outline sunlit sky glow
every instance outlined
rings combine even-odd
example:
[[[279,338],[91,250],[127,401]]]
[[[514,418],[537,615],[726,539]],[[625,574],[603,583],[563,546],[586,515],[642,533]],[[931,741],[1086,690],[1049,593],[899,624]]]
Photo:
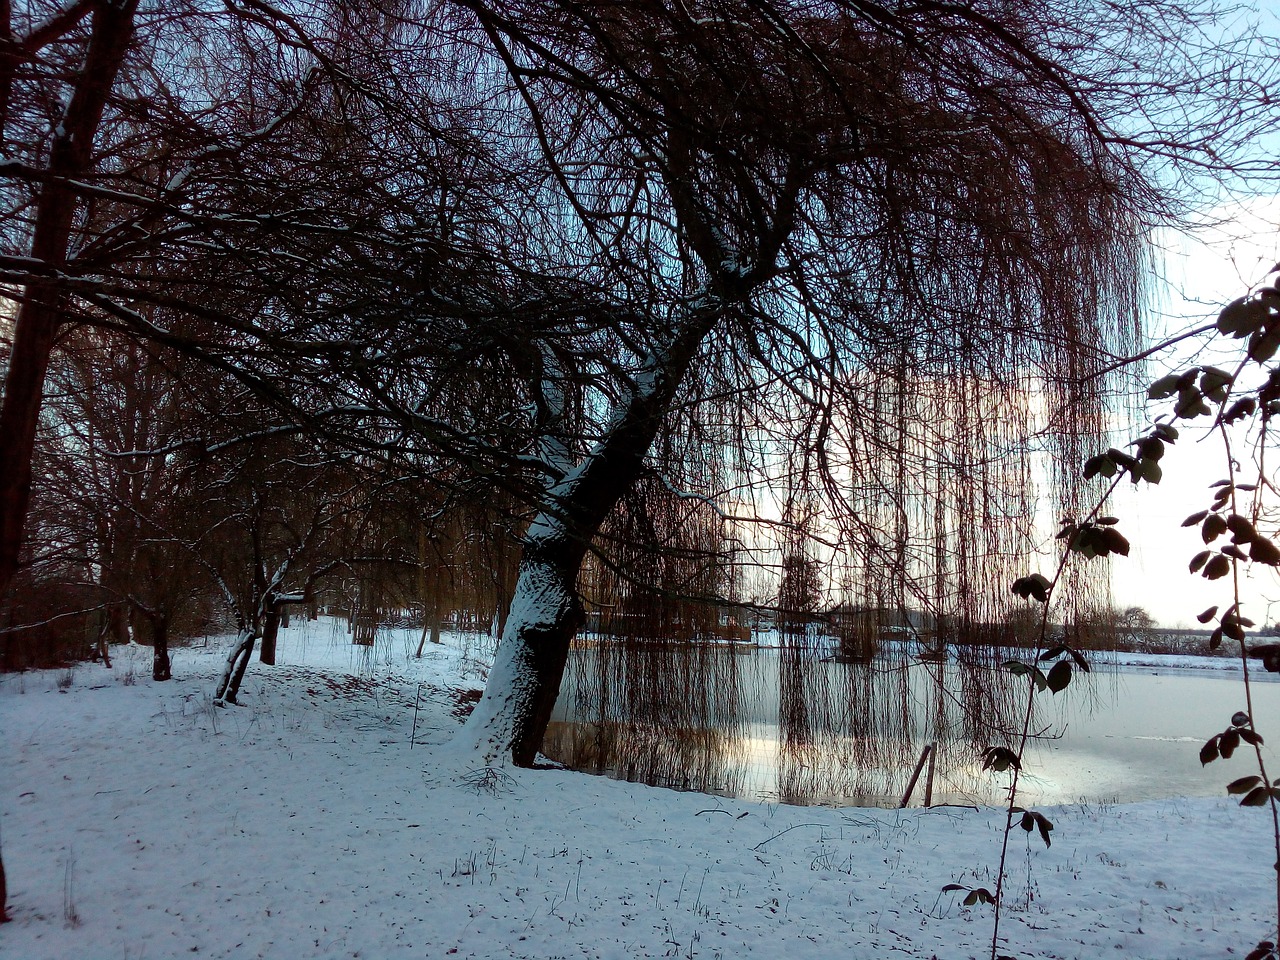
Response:
[[[1227,475],[1221,440],[1208,435],[1209,417],[1179,425],[1183,435],[1164,457],[1164,478],[1158,488],[1143,484],[1135,490],[1124,484],[1108,511],[1121,518],[1123,531],[1134,546],[1130,557],[1112,559],[1114,599],[1118,606],[1142,605],[1164,626],[1196,626],[1195,615],[1214,604],[1225,607],[1231,602],[1230,578],[1211,583],[1187,571],[1188,561],[1204,547],[1197,528],[1179,526],[1187,516],[1210,505],[1209,485]],[[1261,283],[1280,258],[1280,197],[1256,198],[1212,211],[1218,225],[1196,232],[1162,235],[1163,276],[1159,284],[1160,307],[1150,326],[1153,341],[1214,320],[1222,305]],[[1280,619],[1280,577],[1272,567],[1249,570],[1242,564],[1241,596],[1245,614],[1260,624]],[[1229,368],[1240,353],[1196,352],[1206,341],[1200,338],[1152,358],[1146,380],[1201,362]],[[1242,385],[1247,388],[1260,379],[1256,367],[1242,375]],[[1151,419],[1166,410],[1168,404],[1150,403],[1147,412]]]

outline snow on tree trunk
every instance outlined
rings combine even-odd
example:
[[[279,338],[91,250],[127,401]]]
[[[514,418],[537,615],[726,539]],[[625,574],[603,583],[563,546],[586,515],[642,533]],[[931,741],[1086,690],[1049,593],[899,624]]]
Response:
[[[484,693],[463,730],[463,740],[487,764],[506,762],[508,756],[516,766],[532,766],[556,701],[572,638],[584,620],[575,581],[582,553],[571,544],[560,542],[530,544],[522,561],[510,613]]]
[[[558,695],[571,641],[584,619],[576,582],[588,545],[607,515],[635,481],[698,344],[713,326],[724,305],[715,295],[700,297],[681,323],[673,324],[671,342],[646,358],[632,380],[630,392],[591,451],[576,465],[555,429],[564,401],[564,383],[552,372],[541,385],[546,406],[552,411],[543,440],[542,458],[560,478],[547,485],[541,510],[527,532],[514,594],[486,689],[456,743],[473,750],[484,764],[511,762],[522,767],[534,763]]]
[[[240,684],[253,650],[256,634],[250,630],[242,629],[228,656],[220,679],[215,692],[215,702],[222,704],[235,704]]]

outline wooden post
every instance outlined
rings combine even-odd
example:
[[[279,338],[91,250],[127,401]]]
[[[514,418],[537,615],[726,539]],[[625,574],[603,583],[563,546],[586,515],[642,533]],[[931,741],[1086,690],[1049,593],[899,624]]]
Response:
[[[936,752],[936,744],[929,744],[929,756],[924,798],[924,805],[927,809],[932,806],[932,798],[935,768]]]
[[[900,804],[900,808],[905,808],[908,804],[915,786],[918,780],[927,758],[931,755],[932,749],[932,744],[926,744],[915,767],[905,791]]]
[[[416,728],[418,720],[418,715],[420,702],[422,683],[419,681],[415,698],[415,705],[413,721],[413,726],[411,736],[410,748],[413,748],[416,738]]]

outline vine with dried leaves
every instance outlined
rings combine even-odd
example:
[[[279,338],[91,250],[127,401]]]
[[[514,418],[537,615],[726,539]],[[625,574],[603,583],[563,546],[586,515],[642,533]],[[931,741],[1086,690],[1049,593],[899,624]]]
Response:
[[[1196,617],[1201,624],[1216,623],[1208,645],[1215,650],[1225,639],[1239,644],[1244,709],[1235,711],[1223,730],[1210,736],[1199,752],[1201,764],[1230,759],[1243,744],[1252,754],[1258,772],[1233,779],[1226,787],[1227,794],[1240,797],[1240,806],[1269,809],[1277,868],[1275,873],[1276,923],[1246,956],[1246,960],[1277,960],[1280,956],[1280,786],[1270,776],[1262,749],[1264,741],[1255,724],[1253,675],[1250,660],[1260,660],[1266,671],[1280,672],[1280,643],[1250,643],[1245,631],[1255,623],[1242,612],[1241,576],[1252,567],[1280,568],[1280,550],[1266,528],[1276,529],[1275,515],[1267,513],[1268,496],[1278,493],[1276,483],[1267,475],[1266,455],[1271,419],[1280,413],[1280,365],[1273,362],[1280,347],[1280,290],[1274,285],[1279,264],[1269,272],[1273,282],[1228,303],[1218,315],[1215,332],[1218,338],[1245,342],[1232,370],[1200,365],[1162,377],[1150,386],[1149,399],[1173,401],[1172,419],[1191,420],[1205,416],[1212,417],[1211,429],[1221,441],[1226,477],[1211,484],[1207,505],[1184,519],[1183,527],[1198,527],[1205,547],[1190,560],[1189,572],[1211,581],[1226,580],[1229,586],[1228,604],[1211,606]],[[1243,462],[1237,455],[1240,448],[1249,451]],[[1262,376],[1249,384],[1250,374]]]
[[[1271,777],[1262,748],[1265,740],[1255,726],[1253,659],[1269,672],[1280,672],[1280,642],[1252,643],[1246,630],[1256,625],[1243,611],[1240,580],[1250,566],[1280,568],[1280,550],[1273,536],[1279,528],[1269,496],[1280,494],[1280,486],[1267,475],[1266,454],[1272,418],[1280,414],[1280,363],[1273,363],[1280,348],[1280,286],[1266,285],[1227,304],[1210,330],[1216,338],[1246,343],[1232,370],[1200,364],[1162,376],[1148,387],[1148,401],[1171,401],[1171,408],[1159,414],[1151,428],[1129,444],[1132,454],[1113,447],[1084,461],[1083,479],[1107,481],[1094,507],[1085,519],[1064,518],[1058,537],[1064,547],[1052,578],[1034,572],[1013,581],[1012,593],[1041,605],[1038,647],[1031,661],[1011,659],[1003,667],[1028,681],[1024,722],[1008,744],[988,746],[981,755],[984,769],[1011,774],[1008,803],[994,890],[950,882],[942,891],[965,893],[963,905],[993,904],[992,960],[1014,960],[999,951],[999,934],[1009,840],[1016,824],[1051,845],[1052,822],[1042,813],[1018,805],[1018,788],[1038,694],[1062,692],[1072,681],[1076,670],[1089,671],[1089,663],[1080,651],[1048,634],[1055,589],[1071,559],[1129,555],[1129,542],[1118,529],[1119,519],[1100,512],[1123,479],[1157,485],[1162,479],[1165,450],[1180,438],[1176,423],[1210,417],[1209,431],[1221,440],[1227,476],[1210,485],[1207,505],[1185,518],[1181,526],[1198,528],[1205,547],[1189,560],[1189,574],[1229,584],[1228,603],[1211,606],[1196,616],[1201,624],[1215,623],[1208,647],[1215,651],[1226,639],[1239,644],[1244,708],[1233,713],[1223,730],[1210,736],[1199,751],[1202,765],[1231,759],[1242,747],[1252,754],[1257,770],[1226,783],[1226,794],[1239,797],[1241,806],[1269,809],[1276,857],[1276,923],[1246,956],[1246,960],[1280,960],[1280,783]],[[1248,374],[1262,374],[1251,386],[1245,382]],[[1247,449],[1246,468],[1237,454]],[[1269,273],[1275,283],[1280,264]]]

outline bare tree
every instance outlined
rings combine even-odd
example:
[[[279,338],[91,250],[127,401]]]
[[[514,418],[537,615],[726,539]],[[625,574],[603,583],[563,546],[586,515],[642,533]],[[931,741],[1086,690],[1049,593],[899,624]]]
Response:
[[[25,34],[15,36],[10,5],[6,1],[0,21],[4,51],[0,61],[0,121],[7,135],[17,122],[10,105],[20,69],[31,64],[49,46],[72,40],[84,20],[88,20],[87,38],[82,42],[83,54],[70,65],[69,95],[49,131],[35,131],[21,124],[21,132],[33,137],[28,145],[44,155],[41,186],[32,206],[29,253],[42,276],[27,283],[14,321],[13,337],[0,412],[0,592],[7,588],[17,564],[29,493],[31,461],[45,375],[53,345],[63,319],[65,293],[55,281],[67,264],[78,201],[71,182],[89,173],[94,163],[94,143],[106,104],[130,44],[137,1],[115,4],[76,3],[43,22],[30,24]]]
[[[459,492],[498,488],[511,498],[524,553],[493,680],[466,733],[486,757],[532,763],[582,611],[576,580],[603,524],[645,471],[655,467],[676,492],[785,528],[770,490],[795,489],[825,506],[815,535],[848,554],[851,577],[886,585],[876,606],[928,605],[960,624],[991,621],[1003,579],[1032,535],[1032,471],[1045,467],[1070,511],[1065,464],[1101,429],[1110,366],[1133,345],[1143,293],[1143,230],[1173,208],[1153,185],[1161,164],[1192,181],[1236,164],[1264,83],[1223,68],[1240,51],[1181,47],[1200,14],[1158,1],[1085,16],[1021,2],[991,11],[969,5],[836,3],[825,9],[759,0],[614,5],[461,0],[404,8],[302,6],[238,19],[217,44],[222,57],[185,78],[220,106],[195,139],[134,170],[133,195],[99,198],[129,209],[88,243],[97,272],[58,279],[57,289],[77,318],[202,357],[297,431],[403,467]],[[712,484],[693,490],[648,454],[657,438],[696,435],[725,461]],[[152,103],[182,118],[182,96],[149,86]],[[39,285],[35,269],[11,257],[7,280]],[[1161,95],[1181,111],[1151,110],[1154,70]],[[224,94],[240,83],[242,113]],[[145,222],[144,240],[123,226]]]
[[[542,306],[521,345],[530,407],[529,448],[544,479],[525,541],[519,586],[492,679],[465,732],[484,757],[532,763],[557,690],[569,639],[582,619],[575,579],[594,535],[639,475],[655,438],[693,423],[720,423],[715,440],[740,451],[734,485],[702,494],[745,500],[767,517],[771,489],[788,485],[820,496],[836,541],[855,545],[863,578],[893,584],[889,609],[914,599],[976,625],[1003,606],[1004,573],[1032,538],[1033,437],[1047,419],[1054,440],[1042,460],[1061,482],[1084,437],[1100,431],[1110,358],[1132,345],[1143,292],[1142,225],[1169,211],[1148,178],[1153,157],[1213,166],[1199,133],[1170,129],[1167,149],[1137,124],[1124,54],[1159,40],[1141,30],[1142,18],[1179,18],[1175,8],[1148,4],[1123,23],[1104,14],[1086,26],[1033,6],[1003,7],[998,17],[961,5],[837,5],[823,14],[764,2],[560,7],[472,2],[476,48],[506,67],[510,150],[525,148],[528,201],[508,200],[536,239],[506,249],[529,257],[545,292],[548,261],[579,282]],[[1208,98],[1210,71],[1173,56],[1162,63],[1188,69],[1171,88]],[[1060,505],[1073,508],[1065,481]]]
[[[1063,511],[1075,509],[1067,467],[1101,430],[1115,359],[1133,349],[1144,292],[1144,230],[1176,208],[1153,184],[1165,167],[1189,181],[1227,171],[1257,117],[1257,80],[1220,68],[1240,52],[1180,47],[1200,15],[1158,1],[1086,18],[1031,4],[1003,5],[998,14],[967,5],[838,3],[823,11],[768,1],[611,5],[459,0],[392,16],[371,7],[293,17],[299,97],[261,65],[252,73],[273,132],[211,161],[200,202],[235,215],[203,223],[198,247],[175,223],[158,248],[187,270],[167,295],[189,303],[223,302],[226,290],[253,290],[251,313],[200,311],[218,335],[177,336],[97,299],[117,322],[218,362],[298,429],[412,468],[459,491],[498,486],[516,502],[523,557],[493,679],[464,736],[487,758],[533,763],[582,611],[577,577],[604,523],[651,467],[676,490],[790,534],[773,490],[795,490],[823,506],[812,534],[846,555],[851,578],[877,586],[876,609],[930,608],[937,623],[972,632],[997,619],[1009,574],[1035,537],[1033,474],[1047,472]],[[692,489],[648,453],[659,437],[697,435],[726,462],[711,485]],[[1151,69],[1180,112],[1151,111]]]
[[[112,642],[151,639],[155,652],[154,678],[168,679],[167,637],[175,618],[180,625],[192,606],[192,595],[209,589],[188,558],[182,542],[191,533],[180,521],[189,511],[181,464],[173,449],[190,420],[180,369],[174,369],[175,357],[162,358],[144,344],[114,337],[88,327],[66,331],[49,371],[51,391],[46,410],[47,431],[37,441],[43,445],[44,470],[35,477],[36,494],[52,501],[66,520],[55,542],[74,544],[84,559],[83,582],[95,588],[101,612],[103,639]],[[31,536],[32,559],[37,571],[41,542]],[[171,451],[147,456],[141,452],[155,449]]]
[[[1152,648],[1156,645],[1156,622],[1144,607],[1126,607],[1122,609],[1111,609],[1110,613],[1115,619],[1115,638],[1135,650],[1156,653]]]
[[[184,456],[224,458],[215,480],[244,484],[246,517],[280,509],[262,490],[280,464],[264,451],[285,436],[418,477],[428,504],[443,490],[481,503],[496,490],[522,551],[494,672],[463,737],[488,761],[534,762],[583,610],[577,582],[588,553],[609,551],[600,533],[643,476],[786,542],[797,533],[776,491],[821,505],[809,530],[883,610],[926,605],[950,623],[989,622],[1014,562],[1034,537],[1034,473],[1047,472],[1062,510],[1074,510],[1068,467],[1103,428],[1112,370],[1138,337],[1148,228],[1178,209],[1157,183],[1188,192],[1249,166],[1241,150],[1262,122],[1276,58],[1229,43],[1185,43],[1212,30],[1211,12],[1159,0],[1114,7],[837,0],[824,6],[767,0],[564,4],[534,0],[441,0],[416,5],[255,3],[150,11],[126,2],[0,6],[0,121],[3,125],[1,293],[17,305],[0,417],[0,591],[17,566],[45,375],[60,332],[77,322],[194,358],[227,381],[260,424],[211,416],[206,440],[183,439]],[[294,565],[334,528],[319,507],[255,560],[247,592],[223,578],[244,626],[226,677],[230,692]],[[678,469],[701,446],[717,470]]]

